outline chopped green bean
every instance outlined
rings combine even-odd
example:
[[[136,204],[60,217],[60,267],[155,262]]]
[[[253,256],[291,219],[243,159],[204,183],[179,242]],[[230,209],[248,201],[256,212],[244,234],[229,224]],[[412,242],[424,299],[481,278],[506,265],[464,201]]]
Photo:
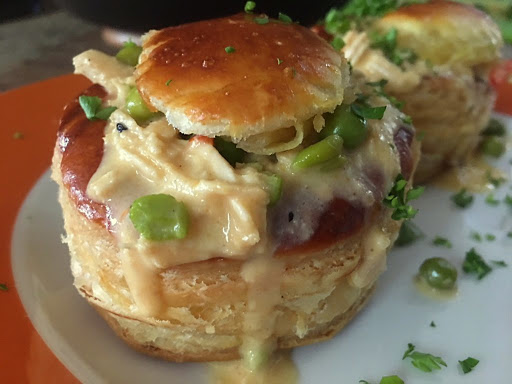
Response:
[[[343,147],[343,139],[337,135],[331,135],[299,152],[292,164],[292,167],[298,169],[308,168],[320,164],[324,163],[341,155]]]

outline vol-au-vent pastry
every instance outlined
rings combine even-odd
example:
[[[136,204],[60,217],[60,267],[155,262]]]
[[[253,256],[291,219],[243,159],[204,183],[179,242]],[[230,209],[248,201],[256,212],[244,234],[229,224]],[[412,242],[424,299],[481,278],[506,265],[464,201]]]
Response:
[[[356,70],[362,72],[370,82],[386,81],[384,90],[403,103],[403,111],[410,116],[422,140],[422,155],[414,181],[425,181],[448,167],[464,163],[478,145],[481,133],[489,121],[495,97],[488,80],[489,69],[499,58],[503,42],[499,28],[487,14],[469,5],[442,0],[433,1],[409,5],[388,12],[382,17],[356,23],[348,32],[338,33],[338,39],[342,38],[345,44],[342,50],[348,60]],[[327,28],[335,32],[340,22],[335,20],[341,16],[333,11],[328,19]]]
[[[402,220],[415,215],[408,202],[415,195],[407,192],[419,155],[415,134],[405,115],[360,78],[351,76],[347,61],[325,41],[307,29],[287,20],[273,20],[264,15],[243,14],[152,31],[143,36],[142,48],[128,42],[115,58],[91,49],[74,58],[75,72],[89,78],[93,84],[64,109],[53,159],[53,177],[58,184],[75,286],[121,338],[138,351],[172,361],[207,361],[245,358],[251,364],[259,364],[272,350],[290,348],[327,339],[340,330],[365,304],[386,264],[386,254],[396,238]]]

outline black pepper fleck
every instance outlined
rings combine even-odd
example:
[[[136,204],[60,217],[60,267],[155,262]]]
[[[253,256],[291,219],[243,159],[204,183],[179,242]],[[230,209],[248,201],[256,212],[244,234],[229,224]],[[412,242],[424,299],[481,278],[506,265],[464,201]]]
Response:
[[[122,132],[126,130],[128,130],[128,129],[125,125],[121,123],[117,123],[116,126],[116,128],[118,132]]]
[[[294,217],[294,213],[293,212],[289,212],[288,215],[288,220],[289,222],[293,221]]]

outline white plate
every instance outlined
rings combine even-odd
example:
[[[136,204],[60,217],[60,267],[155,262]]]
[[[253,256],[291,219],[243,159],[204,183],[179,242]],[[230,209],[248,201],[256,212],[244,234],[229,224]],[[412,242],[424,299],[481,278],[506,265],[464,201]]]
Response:
[[[376,293],[366,308],[338,335],[330,341],[296,349],[293,355],[300,372],[301,383],[357,383],[361,378],[377,384],[384,375],[397,374],[409,384],[441,383],[512,383],[512,371],[510,367],[512,356],[512,239],[505,234],[512,229],[512,209],[503,203],[494,208],[484,202],[485,196],[478,196],[472,207],[463,211],[455,208],[449,199],[451,192],[429,187],[416,206],[421,210],[414,222],[427,234],[426,238],[410,246],[392,250],[388,260],[388,270],[380,279]],[[60,241],[63,226],[61,212],[56,200],[57,188],[46,172],[31,191],[18,216],[12,240],[12,263],[16,286],[29,317],[47,344],[76,377],[85,383],[207,383],[207,368],[201,364],[172,364],[135,353],[118,339],[98,315],[73,288],[67,248]],[[413,286],[412,279],[422,261],[433,256],[444,256],[459,267],[459,295],[449,301],[436,301],[420,295]],[[510,267],[496,269],[481,281],[463,274],[460,268],[466,253],[472,246],[488,260],[505,260]],[[449,366],[433,373],[423,373],[401,358],[409,342],[416,344],[417,350],[443,357]],[[473,372],[463,376],[457,361],[470,356],[481,360]],[[472,230],[496,235],[496,241],[477,243],[470,239],[469,234]],[[431,241],[436,234],[446,237],[454,244],[451,249],[432,246]],[[510,150],[495,165],[510,174],[512,154]],[[501,200],[507,193],[512,194],[508,181],[494,195]],[[498,117],[508,125],[512,132],[512,118]],[[429,327],[432,320],[438,327]]]

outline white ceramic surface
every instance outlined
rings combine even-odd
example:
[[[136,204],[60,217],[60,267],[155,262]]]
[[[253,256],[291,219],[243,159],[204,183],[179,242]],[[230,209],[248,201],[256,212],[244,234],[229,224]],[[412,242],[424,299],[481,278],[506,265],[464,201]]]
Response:
[[[413,245],[393,250],[388,259],[388,269],[380,279],[376,293],[368,305],[351,324],[332,340],[294,350],[294,359],[299,367],[301,383],[321,383],[356,384],[361,378],[377,384],[383,375],[397,374],[409,384],[437,383],[441,384],[512,383],[512,316],[512,239],[505,234],[512,229],[512,208],[502,203],[495,208],[484,203],[485,196],[477,196],[474,205],[466,210],[458,210],[449,199],[451,192],[430,187],[416,204],[420,211],[415,221],[427,236]],[[19,213],[12,240],[12,263],[16,286],[29,317],[45,341],[64,364],[84,383],[207,383],[207,368],[201,364],[171,364],[137,354],[122,343],[78,294],[72,284],[67,247],[59,241],[63,231],[61,212],[56,200],[57,188],[46,172],[32,190]],[[412,279],[422,261],[432,256],[444,256],[459,268],[459,295],[449,301],[436,301],[420,295],[413,286]],[[504,260],[510,265],[506,268],[497,268],[481,281],[463,274],[460,267],[466,253],[472,246],[488,260]],[[415,344],[418,350],[443,357],[449,366],[433,373],[423,373],[401,358],[409,342]],[[473,372],[463,376],[457,361],[470,356],[481,360]],[[472,230],[496,235],[496,241],[476,243],[468,235]],[[431,241],[437,234],[446,237],[454,243],[451,249],[432,246]],[[510,176],[512,150],[495,163]],[[495,196],[501,200],[507,193],[512,195],[511,181],[496,190]],[[512,119],[501,117],[512,131]],[[435,328],[428,326],[432,320],[437,324]]]

